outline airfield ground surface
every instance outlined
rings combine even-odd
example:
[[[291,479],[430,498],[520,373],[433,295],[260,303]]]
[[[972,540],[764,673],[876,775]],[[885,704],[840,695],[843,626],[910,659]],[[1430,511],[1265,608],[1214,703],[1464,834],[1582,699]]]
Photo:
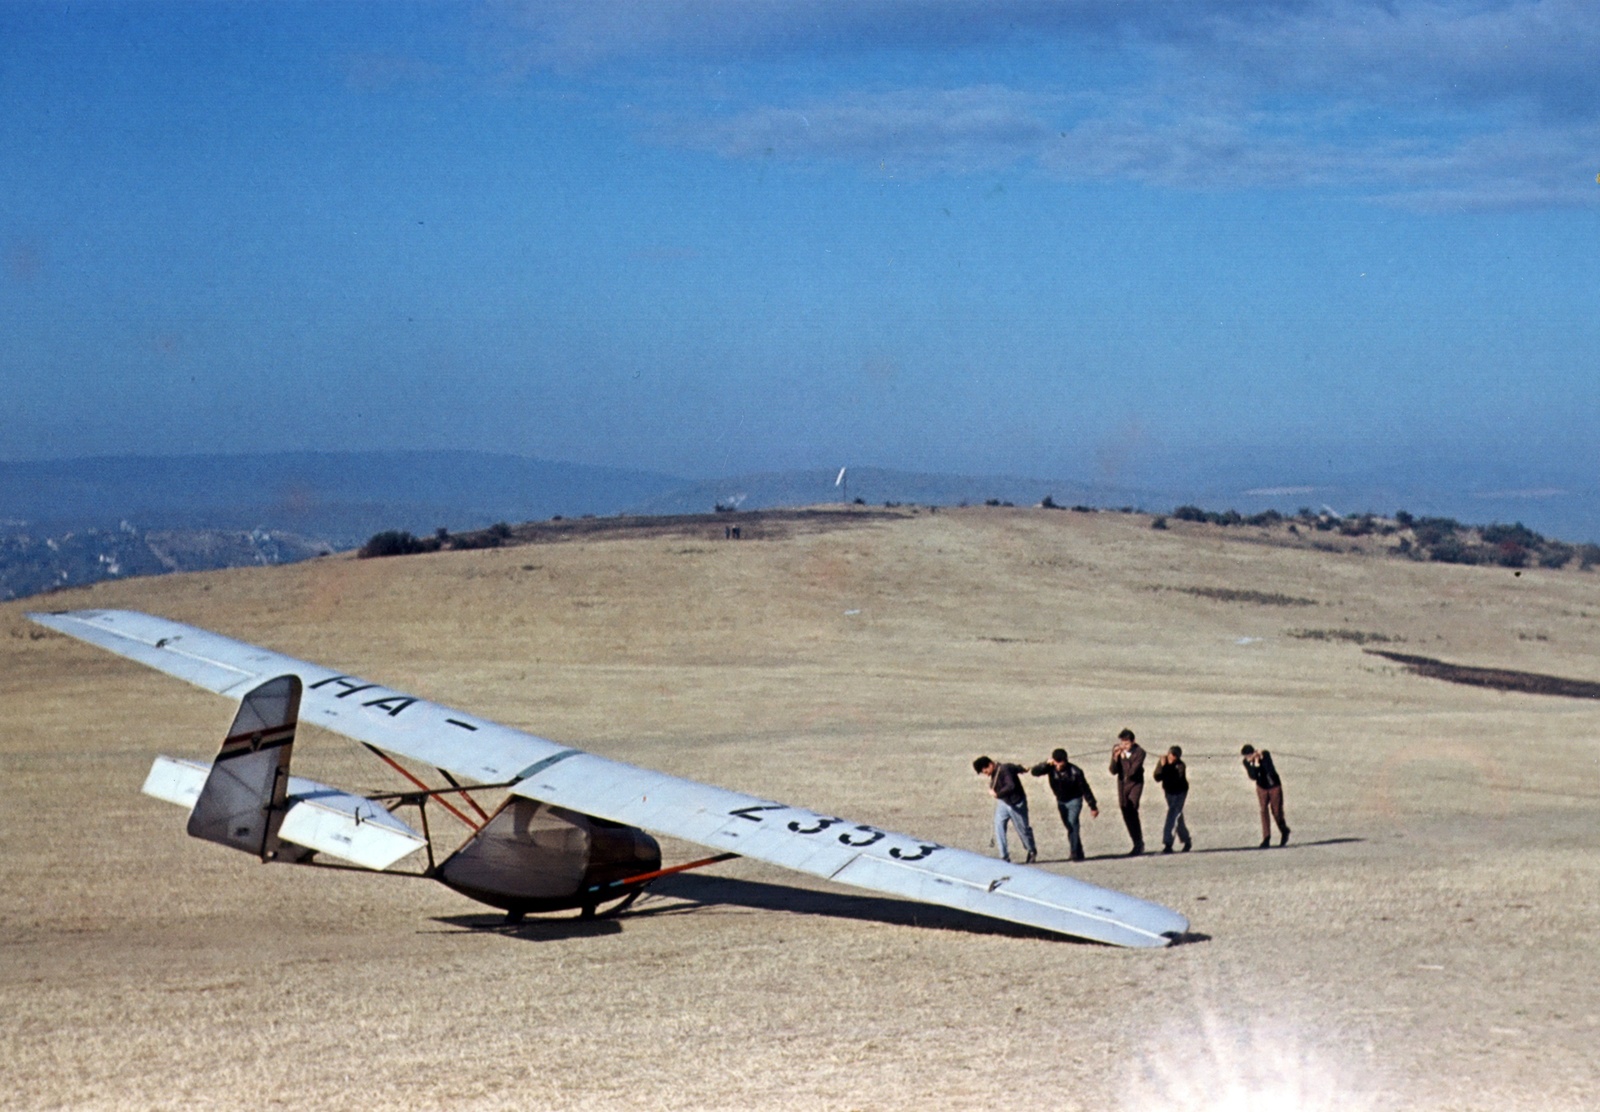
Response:
[[[1462,664],[1600,681],[1600,574],[1437,565],[1251,543],[1251,533],[1123,515],[979,508],[915,513],[729,541],[716,523],[691,534],[621,532],[544,545],[118,582],[0,607],[0,1106],[36,1108],[1083,1108],[1574,1109],[1594,1107],[1600,1032],[1600,702],[1453,685],[1364,652],[1361,644]],[[224,700],[26,623],[27,608],[133,607],[212,628],[617,758],[987,853],[991,809],[972,756],[1033,761],[1064,744],[1107,805],[1085,828],[1091,861],[1073,866],[1046,791],[1030,793],[1045,866],[1168,904],[1189,916],[1199,940],[1164,951],[1125,951],[1043,937],[738,861],[664,883],[629,916],[589,923],[564,915],[503,929],[496,914],[425,881],[269,866],[184,836],[180,811],[137,792],[155,753],[210,759],[234,709]],[[1132,726],[1153,755],[1178,742],[1190,757],[1192,854],[1128,859],[1105,756],[1120,727]],[[394,788],[398,781],[351,742],[307,729],[296,747],[296,771],[354,788]],[[1243,741],[1270,748],[1285,779],[1291,845],[1259,852],[1255,797],[1236,756]],[[1152,789],[1143,810],[1154,845],[1163,807]],[[701,856],[697,847],[668,843],[669,861]]]

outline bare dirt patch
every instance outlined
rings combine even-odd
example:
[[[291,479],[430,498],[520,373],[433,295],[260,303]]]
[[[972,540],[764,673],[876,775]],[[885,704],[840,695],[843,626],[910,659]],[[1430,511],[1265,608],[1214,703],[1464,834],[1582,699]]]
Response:
[[[1318,605],[1315,599],[1287,595],[1280,593],[1241,588],[1191,587],[1168,587],[1161,588],[1215,601],[1248,603],[1256,605],[1296,607]]]
[[[1494,690],[1587,699],[1600,699],[1600,682],[1577,680],[1545,674],[1505,669],[1457,665],[1427,657],[1388,651],[1368,649],[1368,653],[1402,664],[1412,673],[1459,684],[1490,688]]]
[[[1343,629],[1292,629],[1287,632],[1290,637],[1302,640],[1335,641],[1362,645],[1376,643],[1388,643],[1401,639],[1377,632]]]
[[[700,514],[646,516],[638,515],[568,519],[513,525],[501,545],[542,544],[611,537],[641,538],[670,536],[708,539],[730,539],[730,532],[737,529],[739,539],[776,540],[802,533],[811,534],[881,523],[912,515],[915,511],[860,508],[781,509]],[[487,531],[459,534],[463,537],[476,538],[487,536]]]

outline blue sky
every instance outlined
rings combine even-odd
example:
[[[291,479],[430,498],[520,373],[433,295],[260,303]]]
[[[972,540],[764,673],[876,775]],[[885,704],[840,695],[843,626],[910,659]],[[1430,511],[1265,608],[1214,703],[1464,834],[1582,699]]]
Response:
[[[1241,482],[1295,484],[1314,472],[1448,461],[1467,484],[1535,487],[1594,470],[1600,340],[1600,6],[1574,2],[1139,2],[591,2],[570,4],[4,4],[0,15],[0,458],[337,448],[466,447],[699,476],[837,463],[1138,482],[1159,467],[1238,473]]]

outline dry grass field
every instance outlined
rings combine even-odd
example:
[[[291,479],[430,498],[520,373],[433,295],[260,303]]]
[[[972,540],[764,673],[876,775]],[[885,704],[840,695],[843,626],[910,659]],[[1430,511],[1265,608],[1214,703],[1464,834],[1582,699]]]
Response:
[[[22,1108],[933,1109],[1575,1109],[1595,1107],[1600,1029],[1600,702],[1454,686],[1365,653],[1359,643],[1466,664],[1600,680],[1600,574],[1436,565],[1251,542],[1251,531],[1181,524],[1156,532],[1143,516],[978,508],[874,515],[820,529],[614,533],[492,550],[221,572],[116,583],[0,607],[0,1106]],[[184,836],[182,813],[137,791],[157,752],[209,759],[234,711],[229,702],[27,623],[27,608],[139,608],[318,661],[606,755],[989,853],[990,802],[970,758],[1036,760],[1063,744],[1114,805],[1105,756],[1119,727],[1132,726],[1153,755],[1178,742],[1190,758],[1193,853],[1132,859],[1113,804],[1085,825],[1090,861],[1072,866],[1046,790],[1031,791],[1044,865],[1164,903],[1189,915],[1198,940],[1163,951],[1125,951],[1053,938],[823,884],[740,860],[664,882],[625,917],[585,923],[563,915],[503,928],[498,915],[427,881],[274,866]],[[394,775],[345,739],[304,729],[296,770],[355,789],[398,787]],[[1291,845],[1260,852],[1254,795],[1236,757],[1243,741],[1270,748],[1285,779]],[[700,855],[694,846],[666,844],[669,862]],[[1163,810],[1155,791],[1144,803],[1147,830]]]

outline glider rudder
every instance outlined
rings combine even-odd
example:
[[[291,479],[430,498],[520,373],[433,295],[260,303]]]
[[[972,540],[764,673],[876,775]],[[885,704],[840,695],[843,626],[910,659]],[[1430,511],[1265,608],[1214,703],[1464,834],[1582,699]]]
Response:
[[[247,693],[223,742],[189,818],[187,832],[192,836],[256,854],[265,862],[279,856],[278,832],[285,813],[291,755],[303,687],[298,676],[290,674],[268,680]]]

